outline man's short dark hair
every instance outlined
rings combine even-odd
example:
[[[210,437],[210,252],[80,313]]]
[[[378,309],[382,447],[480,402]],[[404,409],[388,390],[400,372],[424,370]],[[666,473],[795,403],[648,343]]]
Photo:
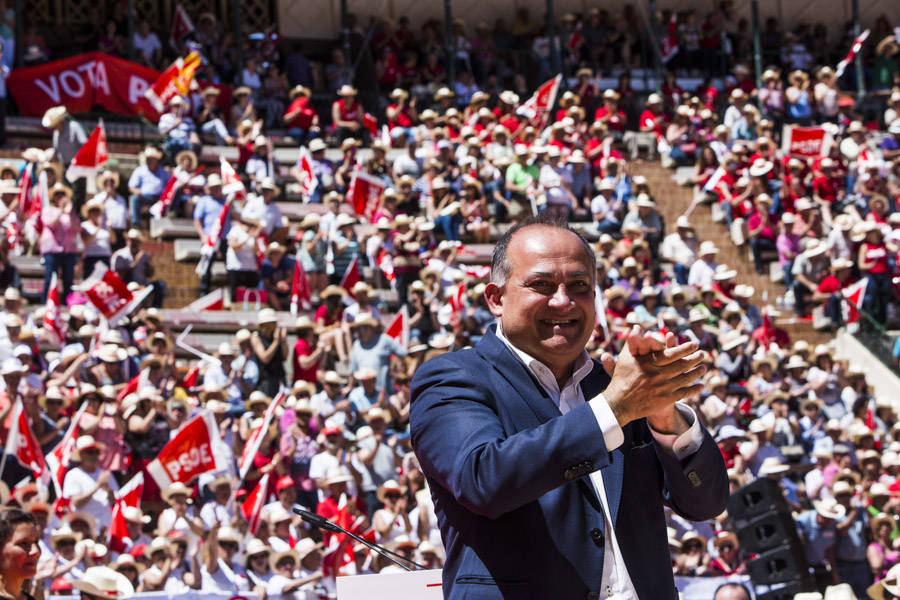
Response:
[[[713,596],[713,600],[717,600],[719,595],[719,590],[739,590],[743,591],[746,600],[751,600],[751,596],[749,590],[745,585],[737,583],[724,583],[717,588]]]
[[[0,512],[0,549],[4,546],[12,535],[17,525],[24,523],[29,523],[33,525],[38,525],[35,517],[31,514],[15,508],[11,508]]]
[[[517,223],[508,229],[500,238],[493,251],[491,265],[491,282],[497,285],[503,285],[507,282],[512,268],[507,253],[509,243],[515,234],[526,227],[538,225],[567,231],[576,235],[583,245],[590,258],[592,278],[596,271],[596,257],[593,249],[585,237],[577,230],[569,226],[565,219],[543,213],[536,216],[529,217]]]

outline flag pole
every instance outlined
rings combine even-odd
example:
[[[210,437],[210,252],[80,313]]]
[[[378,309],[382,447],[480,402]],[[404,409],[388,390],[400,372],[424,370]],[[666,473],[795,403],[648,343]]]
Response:
[[[856,74],[857,95],[858,103],[861,103],[865,98],[866,92],[865,83],[865,79],[862,61],[861,48],[856,53],[854,63]],[[859,36],[861,32],[859,13],[859,4],[858,0],[852,0],[852,13],[853,21],[854,43]]]

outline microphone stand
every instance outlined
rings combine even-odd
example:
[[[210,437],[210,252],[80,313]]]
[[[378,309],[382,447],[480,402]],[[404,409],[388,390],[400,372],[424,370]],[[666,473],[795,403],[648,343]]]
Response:
[[[414,566],[417,569],[426,570],[425,566],[420,564],[377,544],[371,542],[351,532],[339,525],[318,514],[308,511],[297,505],[293,505],[292,511],[300,516],[306,522],[315,527],[334,533],[343,533],[399,566],[407,571],[411,571],[415,570],[414,568],[400,562],[399,559]]]

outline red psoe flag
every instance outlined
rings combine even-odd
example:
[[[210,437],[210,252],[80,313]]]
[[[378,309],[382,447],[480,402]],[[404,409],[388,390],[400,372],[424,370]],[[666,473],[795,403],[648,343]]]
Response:
[[[155,480],[160,489],[164,489],[172,483],[178,481],[185,483],[197,476],[208,471],[225,471],[229,470],[228,457],[217,451],[222,442],[218,437],[218,428],[211,412],[205,410],[199,415],[187,422],[163,448],[156,459],[148,464],[147,471]]]
[[[66,179],[72,183],[81,177],[95,177],[100,166],[104,165],[109,159],[106,135],[104,125],[101,119],[85,143],[72,160],[66,171]]]

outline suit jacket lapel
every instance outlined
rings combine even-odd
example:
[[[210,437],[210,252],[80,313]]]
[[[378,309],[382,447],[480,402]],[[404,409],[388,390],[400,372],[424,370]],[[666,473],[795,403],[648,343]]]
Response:
[[[602,475],[604,483],[610,515],[615,526],[622,493],[624,470],[624,455],[622,449],[627,443],[628,433],[626,429],[626,443],[611,452],[611,464],[602,470]],[[582,391],[586,401],[593,399],[605,389],[611,379],[599,363],[595,362],[592,370],[581,383]]]
[[[476,347],[476,351],[484,357],[504,378],[516,392],[540,423],[544,423],[553,418],[561,415],[559,409],[547,395],[543,388],[507,346],[494,334],[494,327],[490,327]],[[514,412],[521,409],[521,405],[517,403],[512,403],[507,406]],[[532,418],[526,418],[519,422],[527,422]],[[473,378],[479,375],[473,372]]]

